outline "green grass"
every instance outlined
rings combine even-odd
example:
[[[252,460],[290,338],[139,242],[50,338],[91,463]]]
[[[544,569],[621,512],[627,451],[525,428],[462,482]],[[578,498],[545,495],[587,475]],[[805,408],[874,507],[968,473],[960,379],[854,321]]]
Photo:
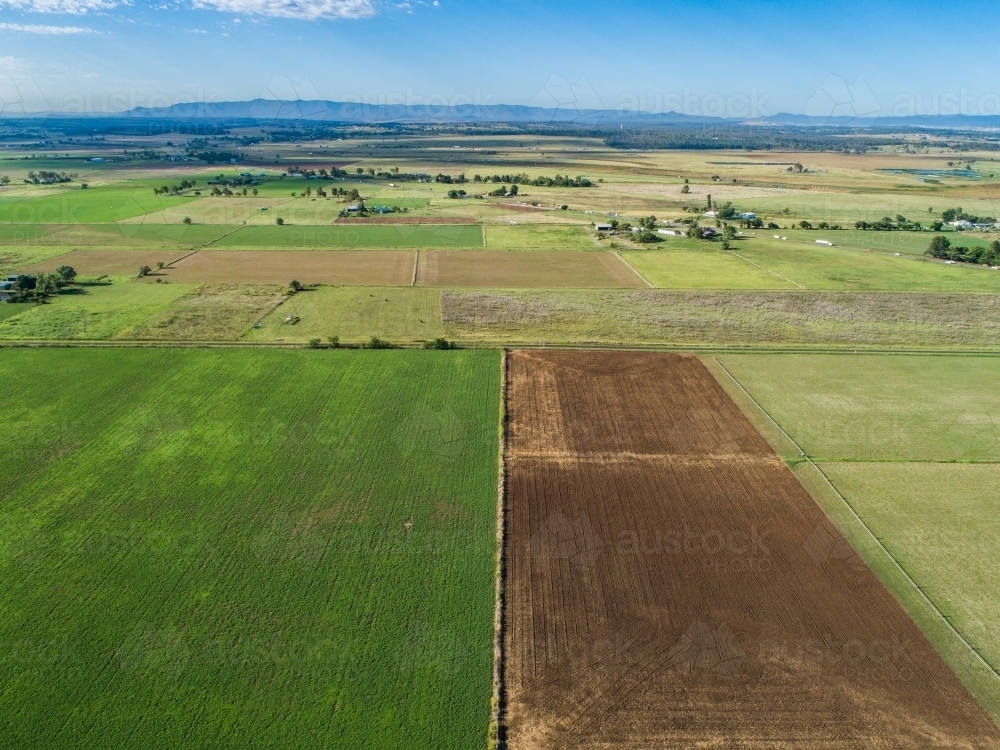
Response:
[[[54,298],[47,304],[35,306],[16,316],[0,320],[0,340],[63,340],[68,339],[101,340],[112,339],[143,323],[150,317],[167,309],[171,303],[194,289],[190,284],[167,284],[116,283],[77,287]]]
[[[790,237],[787,242],[766,237],[759,237],[734,242],[734,251],[756,265],[790,280],[807,289],[868,291],[987,292],[1000,292],[1000,272],[964,265],[951,266],[905,255],[898,257],[889,254],[860,252],[855,249],[830,248],[816,245],[814,239],[797,239]],[[810,233],[816,238],[840,240],[836,233]]]
[[[67,247],[44,247],[40,246],[28,247],[6,247],[0,246],[0,275],[5,275],[20,270],[25,267],[65,254],[72,249]]]
[[[38,195],[18,195],[0,197],[0,222],[23,225],[28,224],[53,224],[108,223],[119,221],[184,203],[194,199],[193,197],[174,197],[153,195],[153,182],[104,185],[82,190],[77,182],[59,186],[47,186],[36,188]],[[171,184],[170,180],[180,178],[165,178],[164,184]]]
[[[721,250],[719,244],[679,239],[658,246],[656,250],[623,252],[622,256],[655,287],[671,289],[796,289],[794,284],[762,269],[758,268],[728,252]]]
[[[340,224],[331,226],[288,225],[282,226],[246,226],[232,233],[212,245],[218,248],[249,248],[268,247],[300,249],[342,247],[359,248],[414,248],[437,247],[448,248],[471,247],[482,247],[482,229],[477,225],[389,225]]]
[[[1000,619],[1000,567],[982,562],[1000,560],[1000,466],[994,464],[899,463],[872,464],[864,463],[840,463],[820,464],[822,469],[880,538],[884,539],[889,551],[951,618],[954,625],[974,643],[989,662],[1000,671],[1000,633],[995,626]]]
[[[162,246],[195,247],[204,245],[222,236],[233,228],[219,225],[149,224],[124,224],[86,224],[40,225],[0,224],[0,246],[76,246],[105,247]]]
[[[19,315],[35,305],[32,303],[10,303],[4,302],[0,304],[0,322],[12,317]]]
[[[375,335],[395,343],[409,343],[429,340],[443,335],[439,290],[424,288],[319,287],[296,295],[274,310],[262,322],[262,328],[251,331],[246,338],[253,341],[306,341],[312,338],[320,338],[325,342],[328,336],[339,336],[344,343],[366,341]],[[300,321],[291,326],[282,322],[290,315],[298,316]]]
[[[349,351],[78,350],[0,351],[0,397],[8,416],[0,440],[0,564],[5,582],[0,607],[0,735],[10,747],[274,747],[465,748],[485,746],[490,710],[492,659],[499,370],[496,352],[353,352]]]
[[[1000,461],[1000,391],[989,385],[1000,379],[1000,357],[936,357],[868,355],[720,355],[719,359],[805,451],[818,460],[965,461]]]
[[[553,250],[601,250],[595,242],[589,229],[583,227],[542,224],[519,224],[517,225],[486,225],[487,247],[491,249],[530,249]]]
[[[994,626],[1000,616],[1000,576],[993,562],[1000,554],[1000,397],[982,384],[994,382],[1000,373],[1000,358],[887,355],[721,355],[717,358],[761,406],[753,405],[725,373],[713,369],[721,384],[729,390],[778,451],[792,463],[797,475],[867,563],[898,598],[952,668],[993,717],[1000,720],[1000,678],[983,665],[942,620],[935,606],[995,669],[1000,669],[1000,640]],[[819,465],[801,461],[796,450],[763,413],[767,412]]]

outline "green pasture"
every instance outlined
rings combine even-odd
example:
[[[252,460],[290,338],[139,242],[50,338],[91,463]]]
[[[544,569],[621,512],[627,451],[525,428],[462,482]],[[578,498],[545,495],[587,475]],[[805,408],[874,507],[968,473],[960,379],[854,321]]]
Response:
[[[37,196],[18,195],[6,198],[0,193],[0,224],[30,225],[35,224],[47,224],[110,223],[179,205],[194,199],[193,196],[175,197],[153,194],[154,183],[143,184],[120,183],[104,186],[96,186],[83,190],[78,183],[69,183],[61,186],[40,188]],[[165,178],[165,184],[174,184],[171,180],[179,182],[180,178]]]
[[[8,247],[0,245],[0,275],[6,275],[37,263],[68,253],[72,248],[67,247],[45,246]]]
[[[408,343],[430,340],[443,335],[439,291],[434,289],[406,287],[333,287],[323,286],[299,293],[289,298],[265,317],[259,329],[253,329],[245,338],[252,341],[306,341],[317,337],[325,343],[330,336],[338,336],[342,342],[364,342],[376,335],[393,343]],[[293,323],[284,322],[291,315]]]
[[[493,637],[499,355],[494,352],[354,352],[350,351],[74,350],[0,350],[0,398],[8,415],[0,439],[0,561],[5,583],[0,608],[0,735],[9,747],[268,747],[465,748],[486,746],[490,713]]]
[[[602,249],[595,243],[591,231],[583,227],[546,224],[529,224],[507,225],[500,224],[485,226],[487,247],[491,249],[568,250],[597,250]]]
[[[193,290],[193,284],[159,284],[113,283],[71,287],[45,304],[33,306],[19,314],[0,320],[0,340],[104,340],[125,336],[130,329],[140,325],[150,317],[167,309],[171,303]],[[0,307],[20,308],[23,306],[4,303]]]
[[[809,233],[814,239],[789,237],[788,241],[776,240],[758,231],[759,236],[733,241],[732,251],[753,264],[783,277],[805,289],[827,290],[875,291],[978,292],[1000,292],[1000,272],[962,264],[951,265],[902,254],[898,257],[882,252],[866,252],[839,246],[837,233]],[[829,239],[835,243],[834,248],[815,244],[815,239]],[[932,235],[927,233],[928,244]]]
[[[648,250],[621,252],[622,257],[655,287],[670,289],[796,289],[794,284],[762,268],[758,268],[733,254],[722,250],[720,244],[684,238],[671,239]]]
[[[1000,390],[983,386],[1000,378],[1000,358],[987,356],[920,356],[785,354],[720,355],[720,360],[760,404],[815,460],[884,461],[1000,461]]]

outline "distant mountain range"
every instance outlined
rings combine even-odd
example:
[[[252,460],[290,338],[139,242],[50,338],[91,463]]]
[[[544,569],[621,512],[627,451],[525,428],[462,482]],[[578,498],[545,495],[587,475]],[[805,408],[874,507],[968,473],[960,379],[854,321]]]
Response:
[[[367,104],[347,102],[257,99],[243,102],[183,103],[161,108],[135,108],[124,113],[99,117],[122,119],[257,121],[299,121],[364,124],[379,123],[446,123],[465,124],[488,123],[575,125],[607,128],[615,126],[740,125],[802,127],[904,127],[962,129],[1000,129],[1000,115],[921,115],[905,117],[827,117],[781,113],[772,116],[747,119],[712,117],[671,112],[657,113],[568,107],[552,108],[512,105],[460,105],[456,106]],[[58,114],[50,113],[44,117],[57,118]]]

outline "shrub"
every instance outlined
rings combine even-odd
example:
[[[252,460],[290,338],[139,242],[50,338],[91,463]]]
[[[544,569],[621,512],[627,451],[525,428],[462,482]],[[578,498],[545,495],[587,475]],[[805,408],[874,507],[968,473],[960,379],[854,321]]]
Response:
[[[279,217],[276,220],[276,224],[279,225],[279,226],[284,224],[284,222],[283,218]]]
[[[369,349],[387,349],[394,348],[392,344],[373,335],[370,340],[364,345],[364,348]]]
[[[332,348],[339,348],[340,346],[339,336],[329,336],[328,339],[329,346]]]
[[[424,349],[447,350],[458,348],[454,342],[449,342],[447,339],[439,337],[432,341],[428,341],[423,344]]]
[[[321,340],[318,338],[313,338],[308,340],[308,348],[313,349],[317,349],[321,347]]]

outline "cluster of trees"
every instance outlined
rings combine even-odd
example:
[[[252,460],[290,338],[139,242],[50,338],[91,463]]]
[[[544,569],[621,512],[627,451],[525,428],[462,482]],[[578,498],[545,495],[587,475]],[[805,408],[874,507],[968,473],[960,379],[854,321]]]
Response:
[[[249,194],[247,188],[242,188],[242,190],[233,191],[227,186],[222,187],[221,190],[218,186],[214,186],[210,194],[215,197],[226,196],[224,197],[241,196],[245,197]],[[253,188],[251,194],[255,197],[259,194],[257,188]]]
[[[972,215],[965,212],[959,207],[945,210],[941,215],[942,221],[947,223],[964,220],[973,223],[996,223],[996,217]]]
[[[77,173],[69,174],[64,172],[60,173],[42,170],[38,172],[29,171],[24,183],[36,185],[43,184],[54,184],[70,182],[78,177]]]
[[[467,194],[465,190],[459,189],[450,189],[447,194],[448,198],[454,199],[458,199],[465,198]]]
[[[8,302],[16,303],[25,302],[42,302],[52,295],[58,294],[60,289],[74,282],[78,274],[71,266],[61,266],[51,273],[44,273],[37,276],[22,275],[13,285],[13,294],[8,297]]]
[[[581,176],[573,178],[557,174],[554,178],[541,176],[532,179],[527,173],[495,175],[490,176],[474,175],[473,183],[507,183],[536,186],[551,187],[568,187],[572,188],[593,187],[594,185],[588,178]]]
[[[196,186],[196,180],[182,180],[179,185],[163,186],[159,188],[154,188],[154,195],[167,194],[175,195],[184,190],[192,188]]]
[[[518,195],[518,184],[512,184],[509,188],[504,186],[490,192],[489,195],[493,197],[510,197]]]
[[[0,175],[0,187],[8,185],[10,183],[10,179],[8,176],[4,175]]]
[[[933,238],[928,249],[925,254],[941,259],[994,266],[1000,265],[1000,240],[995,240],[988,246],[978,246],[970,248],[962,246],[952,246],[950,240],[946,237],[939,235]]]
[[[456,177],[449,175],[440,173],[434,177],[434,182],[448,184],[463,184],[468,181],[464,174],[461,174]]]
[[[208,164],[225,163],[237,163],[243,161],[244,156],[241,152],[218,151],[213,151],[189,152],[189,157],[202,161]]]
[[[855,222],[855,228],[862,230],[891,231],[921,231],[923,228],[920,222],[911,221],[902,215],[897,215],[894,221],[891,217],[886,217],[874,222],[859,221]]]

